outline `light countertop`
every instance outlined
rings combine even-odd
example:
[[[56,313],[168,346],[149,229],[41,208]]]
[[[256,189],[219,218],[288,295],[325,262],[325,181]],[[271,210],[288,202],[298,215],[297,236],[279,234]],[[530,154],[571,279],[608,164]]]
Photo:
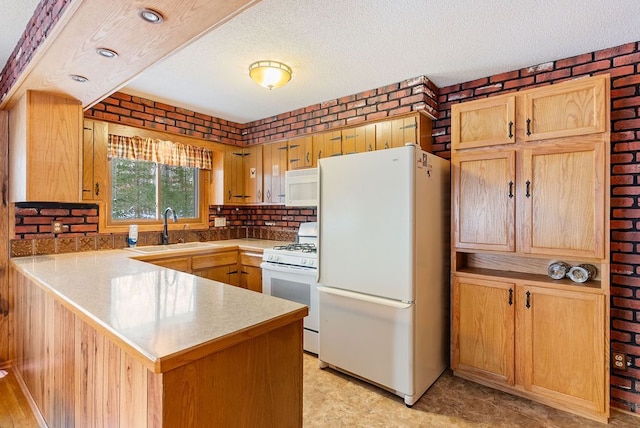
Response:
[[[141,255],[127,250],[110,250],[17,258],[11,259],[13,266],[28,277],[35,280],[84,320],[146,361],[148,367],[157,372],[164,372],[163,361],[179,356],[181,360],[187,359],[189,351],[205,346],[215,350],[215,342],[241,332],[245,335],[253,328],[280,318],[303,318],[308,311],[304,305],[153,265],[131,258]],[[283,243],[274,241],[236,239],[214,242],[230,249],[259,250]]]

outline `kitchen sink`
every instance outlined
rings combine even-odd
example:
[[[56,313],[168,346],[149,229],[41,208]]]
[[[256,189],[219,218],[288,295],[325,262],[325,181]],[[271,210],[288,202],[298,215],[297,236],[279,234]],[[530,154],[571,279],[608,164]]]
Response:
[[[165,245],[144,246],[140,247],[126,248],[125,249],[135,252],[146,254],[175,251],[194,249],[200,249],[214,248],[220,246],[220,244],[211,243],[207,242],[190,242],[188,243],[181,243]]]

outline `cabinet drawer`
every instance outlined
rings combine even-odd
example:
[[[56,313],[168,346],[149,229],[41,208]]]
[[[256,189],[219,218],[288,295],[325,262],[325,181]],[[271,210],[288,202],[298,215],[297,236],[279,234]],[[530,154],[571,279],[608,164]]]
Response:
[[[180,258],[163,259],[159,260],[151,261],[149,262],[153,264],[159,266],[184,272],[190,272],[189,261],[189,257],[182,257]]]
[[[211,267],[227,265],[236,264],[238,259],[237,252],[234,251],[230,252],[226,252],[197,256],[192,256],[192,269],[194,270],[203,269]]]
[[[245,252],[241,252],[240,255],[240,264],[245,266],[249,266],[260,267],[262,260],[262,253]]]

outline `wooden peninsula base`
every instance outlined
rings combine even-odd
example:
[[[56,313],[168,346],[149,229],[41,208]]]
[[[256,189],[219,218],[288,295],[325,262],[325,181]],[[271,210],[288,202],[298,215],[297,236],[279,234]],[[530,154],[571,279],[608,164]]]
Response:
[[[11,278],[15,294],[15,313],[16,340],[14,366],[30,397],[48,426],[108,427],[302,427],[302,318],[305,314],[284,317],[237,333],[237,337],[220,339],[227,346],[207,354],[211,346],[205,345],[188,356],[175,356],[175,362],[155,367],[114,335],[93,323],[90,318],[53,294],[50,290],[13,268]]]

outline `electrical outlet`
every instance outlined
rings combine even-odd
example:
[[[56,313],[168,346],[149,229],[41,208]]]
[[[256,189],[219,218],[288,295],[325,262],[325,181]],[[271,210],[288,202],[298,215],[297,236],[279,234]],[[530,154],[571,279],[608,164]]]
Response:
[[[226,225],[226,218],[224,217],[215,217],[214,220],[214,227],[225,227]]]
[[[613,368],[619,370],[627,371],[627,358],[626,354],[619,352],[613,352],[612,355]]]
[[[63,232],[63,225],[62,221],[58,221],[54,220],[53,222],[52,220],[52,231],[54,234],[58,234]]]

